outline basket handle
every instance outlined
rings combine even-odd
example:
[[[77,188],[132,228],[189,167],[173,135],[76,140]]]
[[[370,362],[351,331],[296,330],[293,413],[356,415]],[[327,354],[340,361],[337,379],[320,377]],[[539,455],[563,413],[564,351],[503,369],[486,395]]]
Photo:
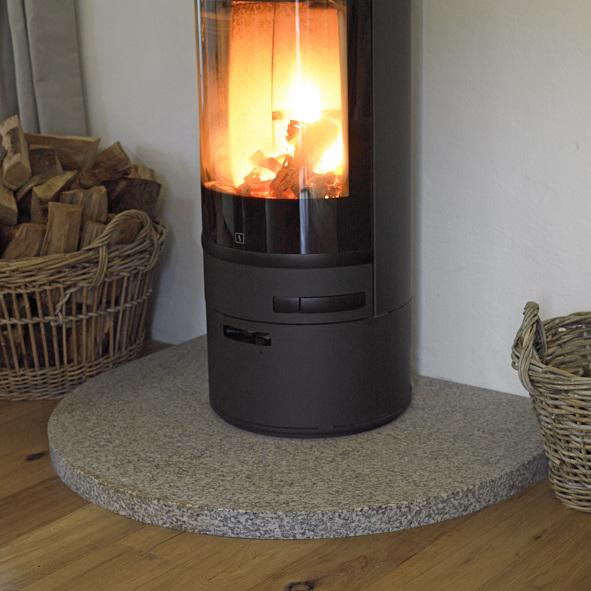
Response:
[[[530,394],[533,390],[529,373],[530,367],[533,361],[541,362],[546,357],[547,351],[547,342],[544,327],[539,315],[539,305],[534,302],[528,302],[525,307],[524,312],[524,316],[522,324],[516,335],[515,343],[521,343],[521,351],[518,366],[518,371],[521,382]]]
[[[143,241],[147,233],[150,233],[150,237],[153,245],[152,254],[146,268],[150,268],[154,266],[158,257],[158,242],[157,238],[152,230],[152,221],[148,214],[140,210],[127,210],[116,215],[107,226],[103,233],[94,240],[85,250],[98,250],[98,261],[96,274],[90,286],[94,287],[102,283],[107,273],[109,260],[109,248],[111,239],[114,232],[122,225],[130,219],[135,219],[141,223],[141,228],[136,238],[137,241]]]

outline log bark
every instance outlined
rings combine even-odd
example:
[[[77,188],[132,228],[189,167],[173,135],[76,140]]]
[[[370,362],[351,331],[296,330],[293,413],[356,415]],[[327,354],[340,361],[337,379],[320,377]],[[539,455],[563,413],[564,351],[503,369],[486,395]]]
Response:
[[[13,260],[39,256],[46,231],[46,226],[39,224],[26,223],[16,226],[4,251],[2,258],[5,260]]]
[[[12,191],[4,186],[0,182],[0,225],[13,226],[17,224],[18,218],[18,209],[15,197]]]
[[[41,250],[41,255],[62,254],[74,252],[78,250],[82,217],[82,206],[53,202],[48,203],[48,217],[47,230]]]
[[[161,189],[161,185],[154,181],[130,178],[124,178],[119,180],[107,182],[106,185],[109,196],[110,211],[114,213],[119,213],[131,209],[138,209],[144,211],[154,218],[156,207]]]
[[[20,121],[19,117],[16,115],[0,123],[0,134],[2,137],[2,144],[6,152],[2,162],[3,180],[4,185],[11,190],[16,191],[30,179],[32,173],[28,150],[27,142]]]
[[[97,153],[100,142],[100,138],[92,137],[66,136],[61,136],[42,134],[27,134],[26,136],[30,144],[49,146],[55,149],[59,159],[64,169],[85,172],[93,166]]]
[[[54,147],[41,145],[31,145],[29,148],[29,153],[32,172],[33,176],[41,175],[50,177],[59,175],[63,173],[63,168],[56,151]]]
[[[89,188],[111,180],[115,180],[128,175],[130,171],[131,163],[129,157],[119,142],[116,143],[99,153],[95,160],[93,168],[82,175],[79,180],[81,188]]]

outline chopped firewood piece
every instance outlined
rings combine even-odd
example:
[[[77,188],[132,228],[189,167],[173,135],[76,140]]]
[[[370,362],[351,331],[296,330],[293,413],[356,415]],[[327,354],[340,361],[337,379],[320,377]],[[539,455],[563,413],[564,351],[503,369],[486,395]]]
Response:
[[[28,150],[27,142],[17,114],[0,124],[0,134],[2,137],[2,144],[6,152],[6,154],[2,162],[3,180],[4,185],[11,190],[16,191],[30,179],[32,173]]]
[[[60,175],[51,178],[44,183],[33,188],[33,195],[37,197],[38,199],[47,203],[54,200],[58,197],[59,193],[65,190],[77,174],[75,171],[67,171]]]
[[[46,224],[48,216],[48,203],[39,199],[36,195],[32,194],[30,199],[29,210],[30,222],[38,224]]]
[[[18,209],[16,200],[13,192],[5,187],[0,182],[0,225],[13,226],[17,224],[18,218]]]
[[[3,260],[13,260],[39,256],[46,230],[45,226],[40,224],[24,223],[15,227],[13,232],[2,256]]]
[[[154,181],[138,179],[123,178],[115,181],[110,181],[106,183],[109,196],[109,210],[114,213],[119,213],[126,210],[132,209],[136,209],[144,211],[153,217],[155,214],[156,206],[159,196],[161,188],[160,184]]]
[[[141,222],[133,218],[129,218],[120,221],[112,234],[109,243],[112,246],[130,244],[135,241],[141,229]]]
[[[108,198],[106,188],[102,186],[98,186],[87,190],[80,189],[71,191],[62,192],[60,198],[60,202],[78,205],[82,206],[83,212],[83,222],[90,221],[105,223],[107,221],[108,211]]]
[[[131,162],[120,142],[116,142],[108,148],[99,153],[96,158],[94,165],[94,167],[103,169],[118,173],[123,173],[131,166]]]
[[[148,180],[155,180],[155,174],[154,170],[137,162],[130,167],[128,177]]]
[[[0,167],[1,166],[6,155],[6,150],[2,144],[2,142],[0,141]],[[0,139],[1,140],[1,136],[0,135]]]
[[[100,138],[93,137],[63,136],[40,134],[27,134],[26,136],[30,144],[40,145],[52,147],[56,150],[59,159],[64,169],[84,172],[88,170],[93,166],[97,153],[100,142]]]
[[[46,182],[51,178],[51,176],[43,175],[35,175],[24,184],[15,194],[16,199],[20,203],[27,195],[27,194],[31,193],[33,188]]]
[[[61,162],[59,161],[56,149],[50,146],[38,145],[31,145],[29,148],[29,153],[32,172],[33,176],[41,175],[56,176],[63,173],[63,168]]]
[[[107,226],[103,223],[92,221],[86,221],[83,225],[80,246],[81,249],[91,245],[104,231]]]
[[[99,153],[96,158],[93,167],[79,177],[80,185],[83,188],[90,188],[99,184],[112,180],[116,180],[129,174],[131,165],[131,161],[120,143],[120,141]]]
[[[55,202],[48,203],[48,217],[47,230],[41,250],[41,255],[62,254],[74,252],[78,249],[82,216],[82,206]]]

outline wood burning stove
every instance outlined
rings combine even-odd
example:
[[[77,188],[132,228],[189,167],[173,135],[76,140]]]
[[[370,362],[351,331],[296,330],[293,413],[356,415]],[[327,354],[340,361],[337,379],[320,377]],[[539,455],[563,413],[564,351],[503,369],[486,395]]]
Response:
[[[255,432],[298,437],[332,436],[362,431],[390,422],[405,410],[411,399],[409,368],[410,334],[410,0],[198,0],[203,232],[208,330],[210,398],[214,410],[230,423]]]

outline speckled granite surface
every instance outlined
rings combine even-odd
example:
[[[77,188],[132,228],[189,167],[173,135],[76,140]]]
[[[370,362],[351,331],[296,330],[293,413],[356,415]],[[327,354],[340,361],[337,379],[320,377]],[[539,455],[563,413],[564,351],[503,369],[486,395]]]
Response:
[[[202,338],[143,359],[91,381],[60,403],[49,422],[50,448],[55,469],[64,482],[80,495],[107,509],[151,524],[215,535],[256,538],[328,538],[387,532],[437,522],[469,513],[506,498],[544,477],[547,468],[529,399],[418,377],[412,407],[397,422],[371,432],[344,438],[317,440],[290,440],[254,435],[229,426],[214,414],[207,401],[206,339]]]

